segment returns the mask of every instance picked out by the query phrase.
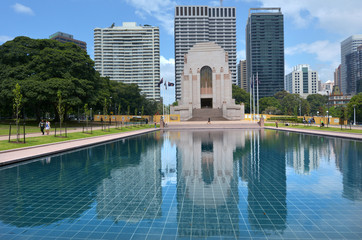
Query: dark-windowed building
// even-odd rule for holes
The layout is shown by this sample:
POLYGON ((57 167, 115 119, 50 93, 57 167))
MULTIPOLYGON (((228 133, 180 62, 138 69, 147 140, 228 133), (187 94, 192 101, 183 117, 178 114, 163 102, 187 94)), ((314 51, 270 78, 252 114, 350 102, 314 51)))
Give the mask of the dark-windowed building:
POLYGON ((61 32, 57 32, 49 36, 49 39, 56 40, 60 42, 65 43, 71 42, 74 43, 84 50, 87 51, 87 46, 86 42, 74 39, 73 36, 73 35, 61 32))
POLYGON ((246 51, 247 73, 248 90, 250 91, 250 85, 254 75, 255 82, 258 74, 259 86, 259 98, 270 96, 272 96, 277 92, 284 90, 284 24, 283 15, 280 8, 249 8, 249 15, 246 27, 246 51))

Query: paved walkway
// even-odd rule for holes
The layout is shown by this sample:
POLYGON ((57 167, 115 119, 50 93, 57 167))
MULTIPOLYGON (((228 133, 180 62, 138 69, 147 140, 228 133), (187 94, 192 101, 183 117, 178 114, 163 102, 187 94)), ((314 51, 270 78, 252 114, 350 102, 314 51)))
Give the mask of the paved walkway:
POLYGON ((288 128, 278 127, 280 128, 265 126, 264 129, 270 129, 282 131, 295 132, 306 134, 316 135, 320 135, 332 137, 337 137, 351 139, 357 140, 361 140, 362 142, 362 134, 356 133, 347 133, 330 131, 326 131, 320 130, 322 131, 314 130, 301 129, 293 128, 288 128))
POLYGON ((83 147, 87 146, 94 145, 127 137, 142 134, 159 130, 160 129, 151 128, 147 129, 138 130, 127 132, 111 134, 106 135, 68 141, 55 143, 36 146, 16 149, 3 151, 0 152, 0 166, 40 157, 56 153, 72 150, 83 147))

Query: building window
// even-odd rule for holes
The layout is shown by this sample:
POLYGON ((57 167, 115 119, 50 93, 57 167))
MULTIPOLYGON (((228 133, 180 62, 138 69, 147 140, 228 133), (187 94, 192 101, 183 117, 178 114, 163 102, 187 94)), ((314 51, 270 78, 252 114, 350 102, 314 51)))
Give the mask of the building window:
POLYGON ((181 6, 180 11, 180 15, 183 16, 183 8, 181 6))
POLYGON ((205 8, 201 7, 201 16, 203 16, 203 9, 205 8))
POLYGON ((179 14, 179 9, 180 8, 176 7, 176 16, 180 15, 179 14))

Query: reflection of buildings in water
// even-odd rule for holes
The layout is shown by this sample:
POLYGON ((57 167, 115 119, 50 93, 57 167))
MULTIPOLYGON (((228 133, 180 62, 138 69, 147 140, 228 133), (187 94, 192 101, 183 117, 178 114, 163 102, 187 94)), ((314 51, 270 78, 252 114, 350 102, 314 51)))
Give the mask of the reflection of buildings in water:
POLYGON ((284 146, 280 146, 277 141, 260 141, 259 132, 254 132, 250 137, 249 141, 250 147, 250 151, 247 164, 248 168, 247 174, 248 184, 248 215, 249 221, 253 229, 262 230, 284 230, 286 227, 287 207, 286 202, 286 173, 284 155, 284 146))
POLYGON ((176 141, 177 145, 177 164, 178 182, 177 189, 178 211, 177 217, 178 223, 178 233, 180 237, 186 237, 225 236, 230 236, 234 237, 239 235, 238 222, 239 221, 237 179, 237 162, 233 162, 233 152, 237 145, 243 145, 244 141, 239 132, 226 131, 192 132, 181 132, 178 139, 170 139, 176 141))
POLYGON ((335 156, 333 149, 330 145, 329 141, 325 140, 324 142, 323 138, 317 138, 314 136, 301 135, 293 136, 294 141, 290 141, 292 146, 288 146, 286 150, 285 157, 288 166, 293 167, 297 174, 310 174, 311 171, 318 169, 320 165, 320 161, 322 157, 328 161, 335 156))
POLYGON ((109 178, 103 180, 97 190, 97 209, 98 217, 103 218, 111 218, 115 221, 125 221, 136 222, 145 219, 154 219, 160 217, 162 214, 160 206, 162 201, 161 176, 161 150, 159 146, 152 147, 149 147, 146 152, 141 153, 139 165, 131 165, 113 170, 109 178))
POLYGON ((362 147, 360 142, 343 140, 341 139, 334 139, 333 143, 336 150, 336 164, 339 169, 343 175, 343 191, 342 195, 343 197, 353 201, 358 200, 362 200, 362 163, 361 159, 362 151, 362 147))

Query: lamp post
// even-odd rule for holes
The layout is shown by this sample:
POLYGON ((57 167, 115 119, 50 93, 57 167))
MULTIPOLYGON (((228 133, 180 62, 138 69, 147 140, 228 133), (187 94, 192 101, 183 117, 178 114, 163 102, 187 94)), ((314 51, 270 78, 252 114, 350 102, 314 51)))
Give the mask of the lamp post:
POLYGON ((354 118, 353 125, 356 125, 356 110, 355 109, 356 105, 353 105, 354 109, 354 118))
POLYGON ((327 126, 328 128, 329 120, 329 114, 328 116, 329 112, 328 110, 326 111, 327 115, 327 126))
POLYGON ((92 122, 92 108, 90 108, 90 116, 92 122))

